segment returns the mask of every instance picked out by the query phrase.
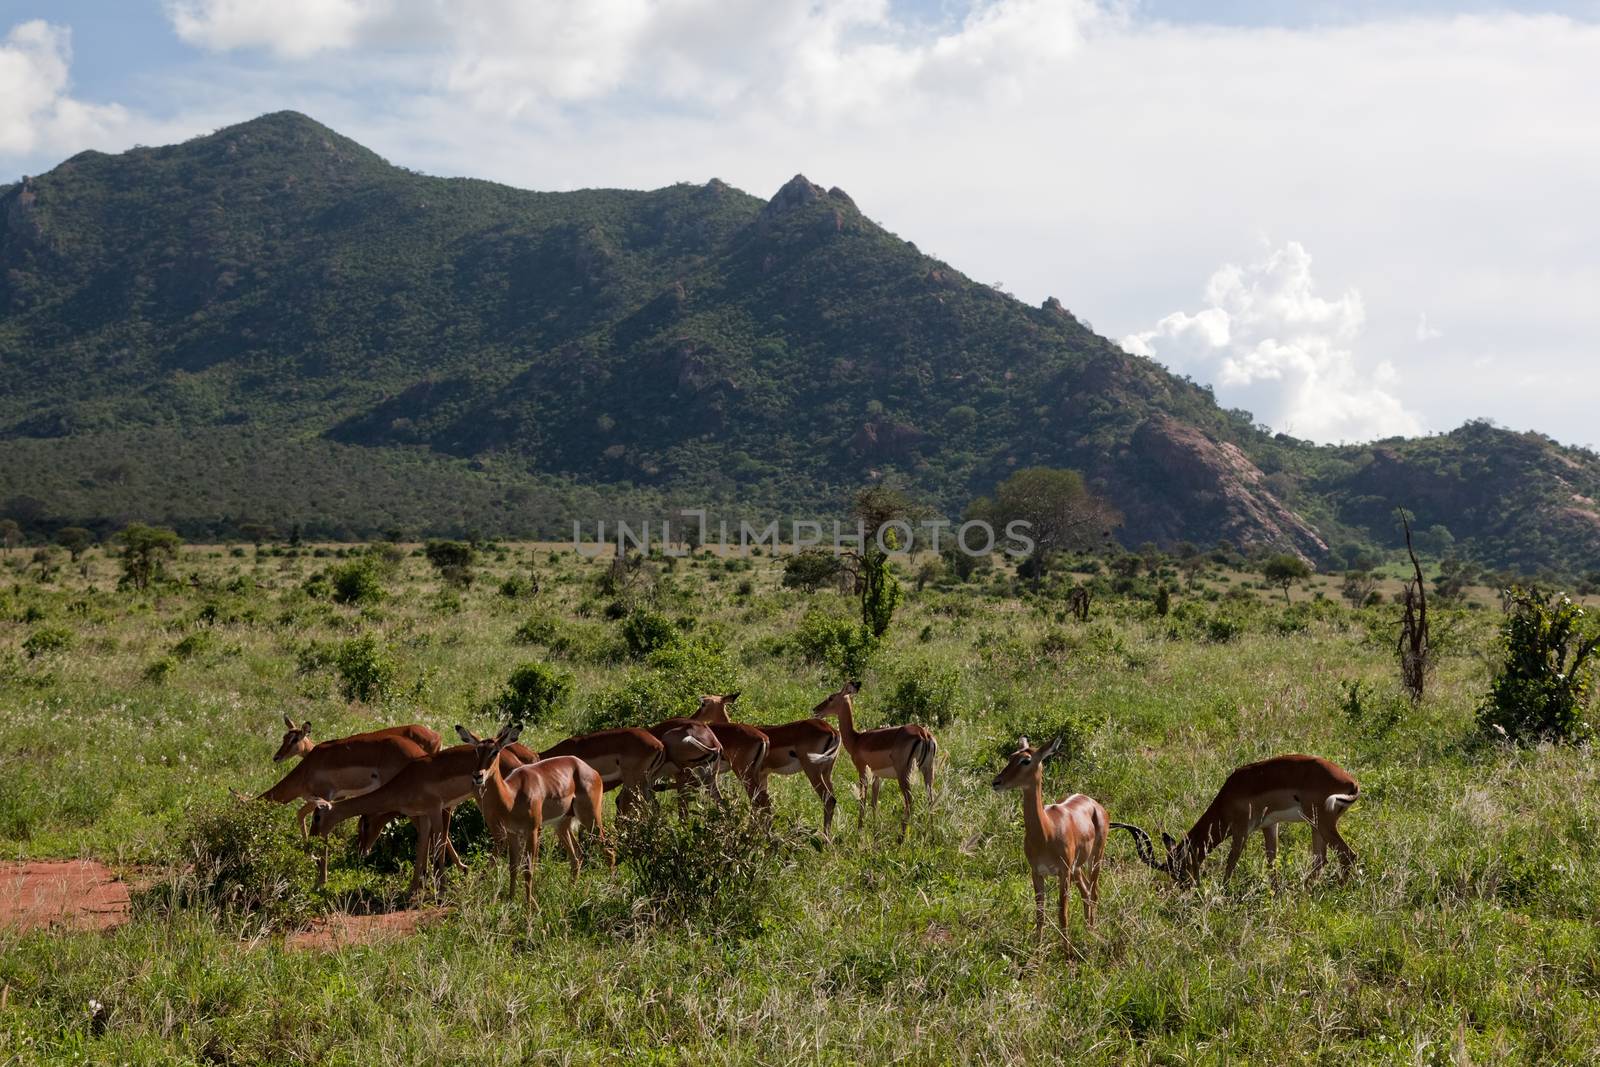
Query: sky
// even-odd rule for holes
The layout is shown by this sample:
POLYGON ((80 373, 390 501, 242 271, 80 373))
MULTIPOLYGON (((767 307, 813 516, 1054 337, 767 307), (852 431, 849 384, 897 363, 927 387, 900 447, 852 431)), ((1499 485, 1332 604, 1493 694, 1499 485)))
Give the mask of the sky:
POLYGON ((1035 304, 1052 295, 1103 334, 1215 389, 1219 400, 1276 429, 1326 443, 1443 431, 1480 416, 1577 444, 1600 442, 1592 417, 1600 402, 1600 218, 1600 0, 1530 3, 1404 0, 460 0, 0 0, 0 182, 45 170, 77 151, 173 142, 284 107, 302 111, 405 166, 436 174, 481 176, 524 188, 653 187, 714 177, 766 197, 796 172, 847 191, 868 216, 966 273, 1035 304))

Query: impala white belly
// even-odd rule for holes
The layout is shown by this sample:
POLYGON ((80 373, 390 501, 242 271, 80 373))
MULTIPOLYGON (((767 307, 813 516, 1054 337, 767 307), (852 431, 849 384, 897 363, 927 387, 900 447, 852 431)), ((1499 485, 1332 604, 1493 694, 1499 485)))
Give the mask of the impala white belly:
POLYGON ((1301 807, 1297 805, 1288 807, 1268 810, 1264 815, 1252 820, 1251 829, 1254 830, 1283 823, 1305 821, 1305 816, 1301 807))

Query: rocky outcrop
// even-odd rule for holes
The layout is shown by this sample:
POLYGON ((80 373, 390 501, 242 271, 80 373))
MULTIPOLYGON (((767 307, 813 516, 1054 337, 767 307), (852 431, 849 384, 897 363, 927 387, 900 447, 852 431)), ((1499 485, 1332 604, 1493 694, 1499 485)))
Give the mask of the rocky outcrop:
POLYGON ((1180 514, 1187 510, 1208 514, 1207 528, 1220 529, 1222 536, 1242 547, 1273 547, 1294 552, 1311 562, 1327 556, 1328 546, 1316 529, 1278 499, 1266 486, 1264 474, 1236 444, 1215 441, 1195 427, 1163 415, 1147 419, 1132 436, 1132 447, 1139 458, 1160 476, 1170 494, 1167 504, 1180 514))

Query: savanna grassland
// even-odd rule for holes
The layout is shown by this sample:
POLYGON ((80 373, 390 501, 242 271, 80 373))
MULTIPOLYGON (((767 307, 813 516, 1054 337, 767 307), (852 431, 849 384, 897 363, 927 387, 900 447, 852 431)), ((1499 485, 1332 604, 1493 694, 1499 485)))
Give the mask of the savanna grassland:
POLYGON ((1207 573, 1158 617, 1144 578, 1097 597, 1088 623, 1000 571, 912 588, 863 674, 861 724, 920 718, 940 737, 936 810, 897 844, 898 793, 889 785, 876 829, 858 830, 854 772, 841 755, 836 839, 821 841, 819 803, 801 778, 774 779, 775 837, 743 825, 744 799, 729 779, 734 817, 666 805, 651 835, 619 829, 620 867, 609 875, 595 848, 577 884, 547 844, 532 917, 504 896, 504 862, 492 865, 464 810, 456 821, 472 870, 444 882, 441 915, 409 937, 329 951, 289 950, 283 935, 328 911, 396 908, 409 873, 397 845, 364 862, 339 833, 328 889, 317 890, 289 808, 238 803, 229 792, 270 786, 283 715, 312 720, 319 739, 398 721, 495 729, 502 686, 518 665, 541 662, 571 679, 571 694, 522 738, 535 749, 595 723, 688 713, 696 692, 740 689, 743 717, 757 723, 800 719, 855 666, 830 620, 856 617, 851 596, 782 588, 774 559, 658 561, 621 589, 601 590, 606 565, 546 546, 511 545, 480 552, 470 587, 445 583, 412 548, 373 550, 366 578, 349 579, 352 549, 282 552, 186 546, 146 592, 116 588, 121 562, 96 551, 43 579, 14 552, 0 588, 0 858, 97 857, 135 886, 132 920, 111 932, 0 931, 0 1063, 1005 1063, 1586 1063, 1600 1057, 1600 786, 1590 748, 1485 746, 1474 728, 1499 615, 1493 603, 1437 614, 1439 660, 1427 697, 1414 709, 1397 688, 1394 604, 1354 610, 1298 587, 1293 606, 1239 574, 1207 573), (1035 947, 1017 793, 994 794, 989 782, 1020 735, 1064 737, 1065 756, 1045 771, 1051 799, 1079 790, 1100 799, 1114 819, 1185 830, 1236 764, 1284 751, 1315 752, 1351 770, 1362 794, 1340 828, 1361 856, 1356 875, 1300 888, 1310 832, 1286 827, 1283 890, 1269 880, 1257 840, 1227 888, 1215 857, 1199 890, 1180 891, 1137 861, 1125 835, 1108 844, 1099 927, 1087 933, 1073 903, 1074 951, 1035 947), (710 850, 713 869, 680 875, 718 895, 702 908, 674 897, 667 846, 710 850), (737 834, 744 856, 721 857, 715 837, 737 834))

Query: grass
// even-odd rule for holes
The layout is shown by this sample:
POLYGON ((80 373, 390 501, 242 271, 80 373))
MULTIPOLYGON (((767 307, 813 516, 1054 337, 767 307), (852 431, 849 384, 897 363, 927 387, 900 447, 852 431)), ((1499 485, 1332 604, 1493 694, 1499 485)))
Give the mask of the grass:
MULTIPOLYGON (((610 877, 594 856, 576 886, 548 844, 533 916, 503 898, 504 868, 476 856, 471 873, 445 883, 446 917, 399 941, 322 953, 285 951, 281 934, 321 909, 387 907, 409 875, 403 863, 374 867, 337 848, 329 891, 311 896, 304 915, 274 921, 183 901, 182 839, 234 789, 261 790, 285 769, 269 763, 285 715, 312 720, 317 738, 400 721, 493 728, 486 709, 516 665, 543 659, 573 677, 574 695, 524 741, 553 742, 650 665, 631 657, 594 584, 602 564, 525 545, 488 553, 471 588, 443 588, 423 558, 406 556, 375 603, 345 607, 300 591, 337 559, 188 547, 168 571, 178 580, 143 594, 115 591, 115 562, 93 552, 87 576, 70 567, 46 583, 10 562, 0 594, 0 857, 96 856, 143 884, 131 922, 110 934, 0 931, 0 1062, 277 1063, 291 1062, 790 1063, 1071 1061, 1078 1063, 1584 1063, 1600 1057, 1600 780, 1588 749, 1509 750, 1470 743, 1496 612, 1460 611, 1428 697, 1418 709, 1398 703, 1386 607, 1353 612, 1327 599, 1286 610, 1277 591, 1253 588, 1243 600, 1210 599, 1254 580, 1222 574, 1173 597, 1174 609, 1239 623, 1231 641, 1197 623, 1161 618, 1138 596, 1098 596, 1090 623, 1071 621, 1061 601, 1017 596, 1006 576, 907 596, 857 700, 863 724, 893 717, 888 700, 906 678, 936 679, 943 710, 937 810, 903 846, 894 842, 899 795, 887 787, 878 831, 857 832, 853 772, 841 758, 836 842, 819 842, 820 806, 801 778, 775 779, 778 825, 797 834, 771 899, 735 927, 697 917, 651 916, 627 864, 610 877), (990 791, 1000 745, 1055 723, 1078 731, 1072 757, 1046 770, 1049 793, 1089 792, 1117 819, 1178 831, 1194 821, 1232 766, 1280 751, 1310 751, 1345 765, 1362 783, 1362 799, 1340 825, 1362 860, 1351 881, 1273 891, 1254 841, 1230 887, 1218 885, 1219 856, 1196 892, 1179 892, 1137 863, 1125 837, 1109 843, 1099 927, 1087 934, 1073 905, 1075 953, 1034 948, 1017 796, 990 791), (383 696, 347 702, 329 649, 371 635, 393 667, 383 696), (29 655, 23 645, 40 628, 70 631, 68 644, 29 655), (505 578, 537 571, 537 596, 503 596, 505 578), (1368 686, 1358 718, 1346 711, 1350 681, 1368 686)), ((655 609, 727 647, 746 717, 771 723, 801 717, 839 680, 786 643, 809 608, 851 613, 840 595, 781 590, 773 561, 680 560, 653 582, 655 609)), ((1308 831, 1290 826, 1282 836, 1291 869, 1308 863, 1308 831)))

